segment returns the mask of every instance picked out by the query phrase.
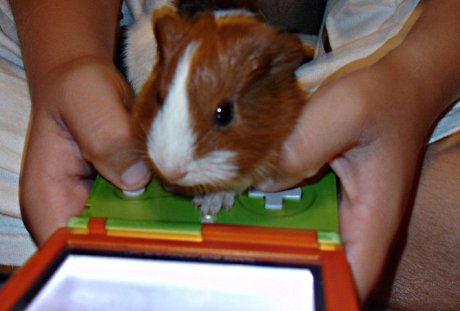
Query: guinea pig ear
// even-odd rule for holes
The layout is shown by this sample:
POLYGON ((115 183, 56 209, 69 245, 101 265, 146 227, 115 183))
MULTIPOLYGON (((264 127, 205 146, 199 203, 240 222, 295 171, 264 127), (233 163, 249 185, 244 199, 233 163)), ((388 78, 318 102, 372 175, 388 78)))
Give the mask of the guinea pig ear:
POLYGON ((305 63, 311 59, 310 55, 305 49, 300 39, 294 35, 280 31, 281 32, 276 33, 273 42, 270 46, 272 58, 271 63, 271 72, 274 73, 285 71, 289 72, 293 72, 301 65, 305 63))
POLYGON ((168 7, 165 7, 161 9, 154 12, 152 19, 153 29, 157 43, 159 56, 163 57, 170 54, 170 52, 174 50, 190 28, 190 23, 186 18, 182 17, 173 9, 168 7))

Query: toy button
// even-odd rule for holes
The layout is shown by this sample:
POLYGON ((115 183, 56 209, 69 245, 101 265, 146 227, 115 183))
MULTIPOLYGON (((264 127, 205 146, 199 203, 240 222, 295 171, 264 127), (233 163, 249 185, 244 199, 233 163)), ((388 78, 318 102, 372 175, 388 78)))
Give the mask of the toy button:
POLYGON ((300 187, 296 188, 278 192, 268 193, 255 190, 250 190, 247 195, 251 198, 265 198, 265 209, 272 210, 282 210, 284 206, 283 203, 285 199, 291 200, 295 200, 300 201, 301 199, 302 191, 300 187))
POLYGON ((133 191, 124 190, 122 191, 125 196, 132 198, 138 197, 145 193, 146 188, 141 188, 141 189, 133 191))

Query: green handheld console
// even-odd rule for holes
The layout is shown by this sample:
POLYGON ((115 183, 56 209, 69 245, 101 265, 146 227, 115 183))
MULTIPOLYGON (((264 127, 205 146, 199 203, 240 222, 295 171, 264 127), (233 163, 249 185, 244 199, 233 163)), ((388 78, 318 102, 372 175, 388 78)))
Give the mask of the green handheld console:
POLYGON ((188 234, 199 234, 202 222, 219 224, 314 230, 323 242, 339 243, 336 188, 336 183, 334 174, 328 174, 317 183, 302 188, 300 199, 284 199, 282 208, 275 210, 265 208, 266 197, 252 198, 247 194, 237 197, 233 208, 229 210, 222 210, 216 217, 202 219, 200 210, 194 207, 192 201, 188 198, 174 196, 162 188, 156 180, 152 181, 143 194, 137 197, 130 197, 101 178, 97 179, 94 185, 86 208, 81 216, 73 218, 69 223, 70 227, 85 230, 91 218, 98 217, 107 218, 106 229, 119 235, 140 236, 155 235, 155 233, 188 234))
POLYGON ((220 211, 215 217, 202 217, 200 210, 194 207, 191 199, 173 196, 154 181, 137 197, 128 196, 102 179, 97 177, 83 213, 69 221, 68 226, 57 231, 37 253, 11 279, 0 292, 0 310, 21 309, 35 310, 62 309, 79 310, 83 309, 138 310, 216 310, 217 304, 221 310, 359 310, 355 287, 339 236, 336 176, 328 174, 316 183, 282 193, 266 194, 253 191, 238 197, 232 209, 220 211))

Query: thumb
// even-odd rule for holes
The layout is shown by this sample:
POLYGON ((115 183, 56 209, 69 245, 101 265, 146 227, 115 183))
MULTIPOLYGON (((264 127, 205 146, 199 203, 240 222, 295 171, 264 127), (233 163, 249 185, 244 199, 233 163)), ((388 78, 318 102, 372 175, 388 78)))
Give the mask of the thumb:
MULTIPOLYGON (((367 297, 375 285, 382 271, 390 248, 400 224, 412 185, 417 163, 418 143, 412 140, 413 129, 403 127, 407 122, 399 112, 395 109, 389 109, 387 103, 393 101, 379 93, 379 80, 356 72, 340 79, 316 93, 306 105, 297 125, 285 144, 282 156, 281 171, 283 178, 273 183, 271 190, 292 186, 294 182, 316 174, 327 163, 338 176, 341 186, 341 193, 339 213, 340 231, 361 300, 367 297)), ((395 107, 403 107, 396 102, 395 107)))
POLYGON ((97 71, 91 72, 90 68, 90 72, 86 72, 77 81, 73 81, 72 90, 81 90, 78 94, 68 94, 65 104, 60 105, 62 117, 71 134, 77 143, 83 158, 92 164, 97 171, 104 177, 119 188, 127 190, 135 190, 144 186, 150 178, 150 172, 147 166, 140 156, 139 147, 133 133, 133 128, 126 106, 131 97, 130 89, 122 77, 112 72, 97 71))
POLYGON ((364 109, 357 109, 360 105, 356 102, 364 100, 359 96, 354 96, 347 90, 346 83, 334 84, 319 91, 308 101, 293 131, 284 144, 281 155, 281 161, 279 169, 278 179, 268 181, 257 187, 267 191, 275 191, 291 187, 305 179, 313 176, 340 154, 353 147, 360 138, 364 109))

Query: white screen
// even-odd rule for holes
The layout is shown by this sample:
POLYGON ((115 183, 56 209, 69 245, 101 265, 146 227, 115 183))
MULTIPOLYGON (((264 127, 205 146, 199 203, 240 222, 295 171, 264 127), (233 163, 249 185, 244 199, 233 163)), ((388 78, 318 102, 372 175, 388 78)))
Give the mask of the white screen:
POLYGON ((254 266, 245 265, 148 259, 140 259, 78 255, 69 255, 56 272, 27 308, 27 310, 194 310, 232 311, 237 310, 314 310, 314 278, 310 270, 297 268, 254 266))

